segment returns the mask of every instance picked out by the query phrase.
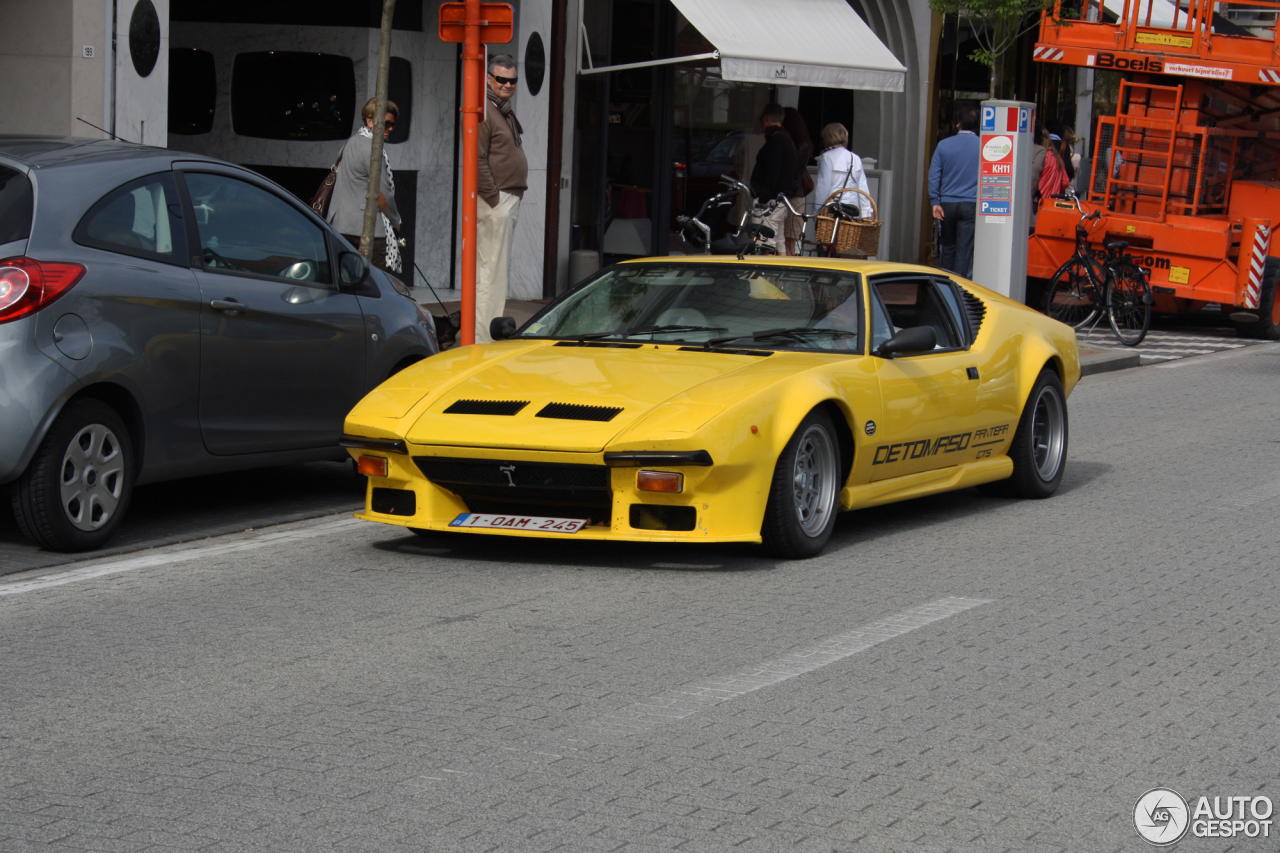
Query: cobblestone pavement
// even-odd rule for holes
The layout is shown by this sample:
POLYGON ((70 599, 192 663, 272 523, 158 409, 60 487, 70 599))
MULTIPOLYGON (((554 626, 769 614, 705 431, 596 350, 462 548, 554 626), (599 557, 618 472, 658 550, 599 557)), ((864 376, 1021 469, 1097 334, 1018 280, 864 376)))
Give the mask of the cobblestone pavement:
MULTIPOLYGON (((1172 786, 1185 796, 1277 794, 1280 625, 1273 522, 1280 481, 1274 434, 1280 401, 1279 348, 1251 347, 1239 352, 1089 377, 1071 398, 1071 459, 1061 492, 1046 502, 984 498, 972 490, 844 515, 828 552, 808 562, 774 562, 748 547, 645 547, 445 535, 419 537, 335 517, 185 546, 14 576, 0 581, 0 850, 384 851, 1132 851, 1148 849, 1132 827, 1134 801, 1151 787, 1172 786), (664 716, 664 699, 685 703, 664 716)), ((1275 840, 1186 840, 1182 851, 1275 851, 1275 840)))

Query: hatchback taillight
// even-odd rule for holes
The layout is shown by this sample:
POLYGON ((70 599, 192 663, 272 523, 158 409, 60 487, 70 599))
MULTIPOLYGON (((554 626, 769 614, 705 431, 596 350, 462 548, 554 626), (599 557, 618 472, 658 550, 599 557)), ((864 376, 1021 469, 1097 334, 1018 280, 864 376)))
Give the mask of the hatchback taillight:
POLYGON ((79 281, 87 270, 81 264, 37 261, 29 258, 20 257, 0 260, 0 323, 12 321, 33 313, 60 297, 79 281))

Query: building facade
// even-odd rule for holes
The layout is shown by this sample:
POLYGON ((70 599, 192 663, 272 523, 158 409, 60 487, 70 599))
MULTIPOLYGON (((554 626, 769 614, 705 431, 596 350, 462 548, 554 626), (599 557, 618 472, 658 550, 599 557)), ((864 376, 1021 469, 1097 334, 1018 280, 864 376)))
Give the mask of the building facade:
MULTIPOLYGON (((531 178, 520 214, 511 267, 511 298, 538 299, 569 287, 572 252, 605 263, 630 256, 688 251, 673 221, 693 211, 722 174, 749 167, 759 108, 772 99, 800 110, 816 143, 821 125, 837 120, 850 129, 851 147, 867 161, 884 226, 880 258, 918 260, 935 21, 924 0, 832 0, 836 19, 851 9, 874 44, 848 45, 839 58, 812 64, 808 72, 825 85, 796 85, 797 57, 783 55, 788 37, 822 55, 831 19, 802 17, 814 4, 720 0, 510 0, 517 14, 513 42, 488 48, 515 56, 521 80, 514 104, 522 125, 531 178), (794 76, 741 79, 749 50, 794 76), (899 70, 877 74, 858 65, 880 45, 899 70), (751 44, 730 44, 716 23, 729 15, 751 44)), ((0 70, 8 84, 0 94, 0 133, 123 139, 215 156, 254 168, 308 199, 357 125, 360 107, 375 91, 381 0, 0 0, 0 25, 9 36, 0 48, 0 70)), ((459 272, 460 50, 437 36, 439 0, 398 0, 393 32, 390 95, 402 112, 388 146, 410 259, 434 286, 456 289, 459 272)))

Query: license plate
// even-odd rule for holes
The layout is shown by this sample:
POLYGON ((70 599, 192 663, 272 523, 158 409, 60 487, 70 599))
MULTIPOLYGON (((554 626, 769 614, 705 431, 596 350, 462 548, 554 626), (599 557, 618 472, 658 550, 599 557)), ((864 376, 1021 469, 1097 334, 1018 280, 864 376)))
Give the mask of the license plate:
POLYGON ((472 513, 462 513, 449 523, 449 527, 484 528, 515 530, 534 532, 575 533, 588 525, 589 519, 575 519, 472 513))

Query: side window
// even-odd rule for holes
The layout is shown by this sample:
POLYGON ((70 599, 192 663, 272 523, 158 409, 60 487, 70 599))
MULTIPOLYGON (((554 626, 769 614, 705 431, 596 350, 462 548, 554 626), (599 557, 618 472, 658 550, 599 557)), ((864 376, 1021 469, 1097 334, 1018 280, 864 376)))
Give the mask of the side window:
POLYGON ((873 287, 871 306, 871 352, 875 352, 879 347, 892 337, 895 331, 890 320, 887 312, 875 288, 873 287))
POLYGON ((84 216, 73 233, 73 239, 79 244, 108 251, 184 266, 188 265, 184 230, 181 218, 181 208, 172 174, 163 173, 136 180, 113 191, 96 203, 84 216))
POLYGON ((248 273, 313 284, 331 284, 332 277, 323 230, 290 204, 264 189, 237 179, 217 174, 188 172, 184 175, 193 206, 201 245, 200 254, 206 270, 248 273))
POLYGON ((952 318, 954 327, 958 330, 963 341, 962 346, 971 343, 967 320, 960 304, 956 286, 948 279, 941 279, 936 281, 937 288, 952 318))
POLYGON ((895 278, 887 280, 873 280, 872 285, 883 302, 895 331, 918 326, 929 326, 933 328, 936 336, 938 349, 953 349, 965 346, 957 320, 957 314, 950 308, 937 283, 931 280, 895 278))

